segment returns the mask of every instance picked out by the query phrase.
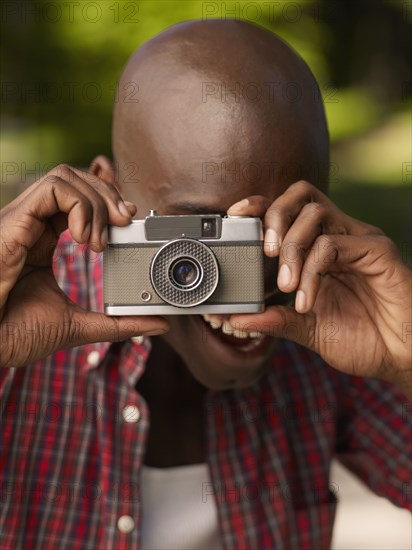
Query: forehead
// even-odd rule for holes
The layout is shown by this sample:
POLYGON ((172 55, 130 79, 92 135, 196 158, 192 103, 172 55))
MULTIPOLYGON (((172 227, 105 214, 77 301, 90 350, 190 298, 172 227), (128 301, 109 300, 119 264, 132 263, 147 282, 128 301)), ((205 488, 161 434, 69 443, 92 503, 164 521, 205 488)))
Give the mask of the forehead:
POLYGON ((158 156, 153 165, 145 163, 141 165, 137 181, 128 183, 126 189, 130 192, 139 197, 139 202, 150 203, 150 207, 159 210, 166 209, 168 213, 225 213, 229 206, 245 197, 253 195, 264 195, 272 200, 283 192, 287 185, 279 176, 277 168, 272 161, 258 158, 253 159, 227 155, 211 156, 190 158, 186 151, 169 163, 162 157, 158 156), (179 162, 174 162, 178 158, 179 162))
MULTIPOLYGON (((137 181, 128 183, 124 169, 123 181, 129 188, 133 184, 142 196, 156 202, 157 208, 178 204, 191 204, 206 205, 216 213, 218 205, 223 210, 242 198, 255 194, 261 194, 272 198, 281 192, 289 180, 296 176, 286 172, 288 150, 275 115, 271 121, 263 120, 261 114, 245 105, 231 105, 215 99, 206 104, 201 101, 201 88, 185 94, 187 101, 179 101, 179 94, 170 94, 153 108, 148 109, 130 130, 129 136, 138 131, 139 137, 133 146, 129 139, 121 154, 121 165, 128 167, 135 166, 138 176, 137 181)), ((288 172, 292 167, 298 176, 299 164, 288 164, 288 172)), ((295 148, 299 142, 299 136, 294 136, 295 148)), ((291 129, 289 136, 294 135, 291 129)))
MULTIPOLYGON (((250 97, 235 90, 242 85, 240 73, 239 80, 229 80, 229 76, 220 75, 220 80, 211 83, 210 78, 218 77, 180 66, 175 71, 171 65, 156 73, 145 65, 144 78, 139 84, 139 102, 127 103, 123 101, 117 104, 115 111, 114 149, 120 170, 121 179, 126 189, 157 208, 169 208, 172 204, 195 203, 217 211, 218 205, 222 209, 249 195, 260 194, 272 199, 279 195, 290 183, 299 179, 309 179, 308 168, 311 162, 318 158, 307 117, 310 110, 264 92, 258 101, 251 101, 250 97), (133 168, 138 177, 127 178, 133 168), (223 86, 228 93, 222 93, 223 86)), ((254 85, 265 89, 265 75, 255 75, 254 85)))
POLYGON ((169 214, 190 213, 224 212, 235 202, 250 195, 263 195, 273 200, 282 193, 291 182, 302 178, 302 166, 298 163, 290 170, 285 172, 283 163, 273 156, 265 155, 263 149, 243 151, 239 145, 238 151, 222 142, 222 147, 214 148, 219 144, 211 142, 210 149, 199 147, 194 140, 186 148, 182 143, 176 147, 168 143, 161 143, 158 139, 156 151, 129 157, 124 166, 137 165, 137 178, 133 178, 124 185, 128 193, 139 197, 139 202, 148 204, 159 211, 167 210, 169 214))

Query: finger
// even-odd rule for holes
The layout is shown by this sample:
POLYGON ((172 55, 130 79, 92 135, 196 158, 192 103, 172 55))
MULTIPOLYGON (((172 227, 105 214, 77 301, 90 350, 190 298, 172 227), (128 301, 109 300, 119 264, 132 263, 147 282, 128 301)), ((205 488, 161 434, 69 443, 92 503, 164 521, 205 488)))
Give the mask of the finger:
POLYGON ((131 216, 133 216, 136 214, 137 210, 137 206, 133 203, 127 200, 125 200, 124 203, 126 206, 131 216))
POLYGON ((89 173, 96 175, 100 179, 116 189, 120 196, 123 200, 127 208, 133 217, 136 213, 137 209, 135 205, 129 201, 125 200, 124 193, 122 188, 118 180, 117 176, 116 171, 112 162, 107 157, 103 155, 99 155, 91 162, 89 173))
POLYGON ((19 276, 26 260, 28 252, 44 233, 46 220, 53 216, 62 212, 67 215, 67 222, 74 239, 79 243, 85 242, 88 236, 88 230, 92 217, 92 210, 89 200, 82 193, 60 179, 57 183, 45 182, 41 185, 35 186, 33 192, 15 206, 11 206, 4 215, 2 211, 0 227, 1 242, 0 265, 0 308, 4 304, 8 294, 19 276))
POLYGON ((386 265, 392 265, 393 261, 392 256, 396 255, 397 251, 393 242, 385 236, 377 235, 370 236, 336 235, 321 235, 316 240, 303 265, 298 290, 296 294, 295 306, 297 311, 304 313, 310 312, 314 307, 322 280, 325 274, 344 271, 355 271, 364 275, 382 274, 383 258, 385 254, 387 258, 386 265), (380 258, 380 262, 376 262, 376 258, 380 258))
POLYGON ((169 324, 167 320, 161 317, 151 316, 144 317, 128 316, 110 317, 100 313, 86 311, 79 308, 75 308, 72 313, 70 324, 67 336, 67 345, 71 347, 98 342, 113 342, 122 341, 132 337, 145 335, 150 336, 161 335, 169 330, 169 324))
POLYGON ((316 323, 315 316, 311 314, 302 315, 293 308, 285 306, 269 306, 263 313, 255 314, 236 314, 231 316, 229 321, 231 325, 239 330, 247 332, 254 332, 258 331, 276 338, 284 338, 295 342, 311 349, 315 350, 316 340, 315 335, 316 323))
POLYGON ((84 242, 88 237, 88 228, 92 219, 92 207, 87 197, 79 190, 60 178, 56 176, 52 179, 46 179, 40 184, 33 186, 32 192, 16 204, 12 203, 10 208, 2 218, 2 228, 10 242, 15 242, 29 250, 37 241, 44 230, 44 222, 53 216, 62 212, 67 215, 67 223, 74 238, 79 243, 84 242))
MULTIPOLYGON (((15 204, 18 206, 22 204, 27 205, 27 198, 30 202, 36 195, 36 191, 46 193, 49 189, 54 193, 54 188, 60 186, 63 193, 75 195, 74 188, 89 200, 92 216, 84 230, 84 234, 80 238, 80 242, 89 242, 90 247, 96 251, 103 250, 107 243, 107 229, 108 217, 111 223, 118 225, 124 225, 130 222, 131 214, 115 188, 104 182, 95 176, 63 164, 56 167, 28 190, 20 195, 15 204), (61 186, 64 180, 65 185, 61 186)), ((56 216, 50 221, 55 228, 57 234, 62 231, 62 216, 56 216)), ((75 230, 75 220, 70 228, 75 230)), ((135 213, 134 206, 131 211, 135 213)))
POLYGON ((302 268, 305 258, 317 238, 323 231, 324 226, 333 212, 326 205, 313 202, 305 204, 284 237, 281 247, 279 257, 279 268, 277 280, 278 287, 284 292, 293 292, 297 287, 299 283, 302 268))
POLYGON ((311 208, 315 223, 320 225, 322 233, 333 234, 351 234, 355 235, 384 234, 380 229, 355 219, 347 215, 338 208, 326 195, 309 183, 304 181, 300 181, 291 185, 279 198, 275 200, 266 213, 264 220, 264 225, 266 230, 264 243, 265 253, 269 256, 275 256, 279 254, 286 235, 304 207, 309 204, 318 205, 311 208))
POLYGON ((70 173, 65 174, 71 188, 80 191, 88 199, 91 209, 92 214, 90 222, 85 231, 85 236, 88 232, 88 237, 85 237, 85 240, 93 251, 98 252, 102 250, 106 247, 108 238, 107 232, 108 216, 108 210, 111 201, 106 199, 81 178, 73 171, 69 169, 70 173))
POLYGON ((266 254, 273 257, 279 255, 281 245, 287 232, 294 221, 305 204, 312 202, 318 202, 328 204, 332 204, 327 197, 312 185, 304 181, 300 181, 293 184, 279 197, 278 197, 268 209, 264 218, 265 234, 264 249, 266 254))
POLYGON ((263 217, 265 213, 269 207, 271 203, 269 199, 263 196, 259 195, 255 195, 246 198, 234 204, 228 209, 227 214, 230 216, 248 216, 263 217))
MULTIPOLYGON (((116 189, 93 174, 88 173, 75 168, 64 166, 63 171, 66 180, 74 187, 80 190, 89 200, 92 206, 92 213, 93 213, 88 242, 90 248, 98 253, 106 247, 108 238, 108 231, 107 226, 108 222, 117 225, 124 225, 130 222, 131 218, 131 214, 116 189)), ((46 179, 53 180, 55 178, 54 174, 49 174, 46 179)))
POLYGON ((93 189, 106 200, 109 211, 109 219, 110 223, 115 223, 119 216, 119 215, 130 219, 131 215, 135 214, 137 209, 135 205, 129 201, 124 200, 117 186, 105 180, 100 178, 96 175, 70 166, 71 171, 84 181, 93 189), (116 219, 112 220, 111 217, 112 214, 116 219))

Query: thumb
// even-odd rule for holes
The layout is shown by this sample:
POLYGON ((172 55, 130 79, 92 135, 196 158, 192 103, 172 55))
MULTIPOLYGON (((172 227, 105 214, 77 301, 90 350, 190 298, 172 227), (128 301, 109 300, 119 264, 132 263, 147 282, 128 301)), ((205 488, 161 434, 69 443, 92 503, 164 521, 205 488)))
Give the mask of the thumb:
POLYGON ((282 338, 293 341, 310 349, 316 351, 316 340, 315 336, 316 326, 316 320, 315 316, 312 312, 304 314, 298 313, 294 308, 285 306, 269 306, 264 312, 256 314, 235 314, 230 317, 229 322, 234 328, 248 332, 254 332, 258 331, 276 338, 282 338))
POLYGON ((144 335, 150 336, 161 335, 168 331, 169 327, 169 323, 163 317, 149 316, 108 316, 101 313, 91 312, 77 308, 72 313, 67 333, 67 345, 70 347, 98 342, 115 342, 125 340, 132 337, 144 335))
POLYGON ((261 195, 252 195, 230 206, 231 207, 227 210, 227 214, 233 216, 237 215, 240 216, 248 216, 263 217, 271 204, 271 201, 267 198, 261 195))

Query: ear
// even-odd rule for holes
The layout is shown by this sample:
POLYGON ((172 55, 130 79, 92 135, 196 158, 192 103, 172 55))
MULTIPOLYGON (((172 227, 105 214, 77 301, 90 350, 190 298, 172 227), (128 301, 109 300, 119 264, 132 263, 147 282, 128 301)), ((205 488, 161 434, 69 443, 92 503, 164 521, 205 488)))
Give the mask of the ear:
POLYGON ((109 158, 103 155, 99 155, 93 159, 90 165, 90 172, 102 180, 109 184, 114 186, 118 190, 120 194, 123 198, 123 191, 118 182, 116 176, 115 169, 112 163, 109 158))

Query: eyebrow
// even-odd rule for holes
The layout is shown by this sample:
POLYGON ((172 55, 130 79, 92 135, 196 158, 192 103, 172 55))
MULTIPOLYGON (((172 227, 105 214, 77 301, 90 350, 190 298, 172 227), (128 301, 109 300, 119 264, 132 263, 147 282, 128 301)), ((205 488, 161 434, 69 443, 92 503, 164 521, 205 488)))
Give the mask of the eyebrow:
POLYGON ((226 216, 226 210, 222 210, 221 208, 212 208, 207 205, 190 202, 182 202, 180 203, 176 203, 169 205, 169 209, 175 211, 182 212, 188 212, 194 214, 218 214, 222 216, 226 216))

